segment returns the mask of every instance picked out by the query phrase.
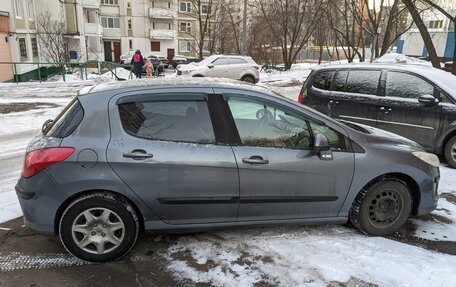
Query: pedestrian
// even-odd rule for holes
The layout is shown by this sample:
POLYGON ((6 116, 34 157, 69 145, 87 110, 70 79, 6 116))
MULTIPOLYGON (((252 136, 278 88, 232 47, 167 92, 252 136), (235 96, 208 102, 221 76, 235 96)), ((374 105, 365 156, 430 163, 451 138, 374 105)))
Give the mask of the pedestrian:
POLYGON ((145 65, 146 69, 147 78, 152 78, 153 72, 153 65, 150 58, 148 58, 145 65))
POLYGON ((140 50, 136 50, 136 51, 132 58, 131 63, 133 66, 134 72, 136 76, 136 78, 141 78, 142 70, 143 65, 145 64, 143 56, 142 57, 141 52, 140 50))

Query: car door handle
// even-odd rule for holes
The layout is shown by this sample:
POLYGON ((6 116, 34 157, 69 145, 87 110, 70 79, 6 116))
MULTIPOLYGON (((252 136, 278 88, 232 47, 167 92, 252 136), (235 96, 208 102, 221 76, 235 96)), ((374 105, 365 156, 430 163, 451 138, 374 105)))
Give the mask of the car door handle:
POLYGON ((127 158, 131 158, 137 160, 145 159, 148 158, 152 158, 153 156, 153 155, 148 153, 144 150, 140 149, 136 149, 127 153, 123 153, 123 157, 127 158))
POLYGON ((330 100, 329 103, 331 105, 337 105, 339 102, 338 101, 330 100))
POLYGON ((260 156, 252 156, 249 158, 243 158, 242 161, 243 163, 254 164, 269 164, 269 160, 262 159, 264 158, 260 156))
POLYGON ((379 111, 384 113, 386 114, 389 114, 392 110, 392 108, 390 108, 381 107, 380 106, 379 111))

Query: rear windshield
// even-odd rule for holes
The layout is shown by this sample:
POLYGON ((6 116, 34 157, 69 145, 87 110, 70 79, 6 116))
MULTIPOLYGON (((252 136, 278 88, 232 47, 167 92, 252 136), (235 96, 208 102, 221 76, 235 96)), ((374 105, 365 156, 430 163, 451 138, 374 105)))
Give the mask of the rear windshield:
POLYGON ((84 115, 83 109, 76 97, 75 99, 71 101, 59 115, 55 118, 53 122, 44 132, 45 136, 60 138, 68 137, 78 126, 82 120, 84 115))

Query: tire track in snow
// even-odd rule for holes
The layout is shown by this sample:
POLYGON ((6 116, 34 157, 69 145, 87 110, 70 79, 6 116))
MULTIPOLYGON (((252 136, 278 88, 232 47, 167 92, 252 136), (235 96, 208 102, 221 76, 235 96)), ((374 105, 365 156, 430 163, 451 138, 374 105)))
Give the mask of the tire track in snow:
POLYGON ((17 270, 22 269, 36 269, 57 268, 75 266, 88 265, 92 263, 83 261, 71 255, 62 253, 46 253, 34 255, 29 255, 18 252, 11 252, 13 253, 4 254, 0 253, 0 272, 8 272, 17 270))

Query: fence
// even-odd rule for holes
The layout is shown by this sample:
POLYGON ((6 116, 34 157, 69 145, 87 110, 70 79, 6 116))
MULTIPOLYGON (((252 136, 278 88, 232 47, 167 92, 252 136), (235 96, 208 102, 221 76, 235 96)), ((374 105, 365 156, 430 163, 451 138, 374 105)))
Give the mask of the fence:
POLYGON ((116 73, 116 68, 123 68, 130 71, 128 78, 133 78, 133 74, 131 71, 131 65, 121 64, 111 62, 99 61, 90 61, 82 63, 60 62, 55 63, 47 62, 0 62, 0 72, 8 70, 3 68, 6 65, 12 67, 13 75, 13 80, 15 83, 31 81, 33 80, 41 82, 46 80, 56 75, 61 75, 64 82, 68 74, 75 74, 83 80, 87 80, 89 74, 95 73, 99 75, 106 71, 106 70, 111 71, 113 78, 118 78, 116 73), (24 70, 26 72, 19 73, 24 70))

